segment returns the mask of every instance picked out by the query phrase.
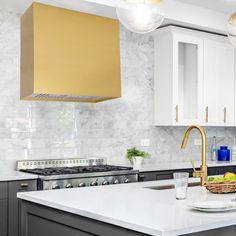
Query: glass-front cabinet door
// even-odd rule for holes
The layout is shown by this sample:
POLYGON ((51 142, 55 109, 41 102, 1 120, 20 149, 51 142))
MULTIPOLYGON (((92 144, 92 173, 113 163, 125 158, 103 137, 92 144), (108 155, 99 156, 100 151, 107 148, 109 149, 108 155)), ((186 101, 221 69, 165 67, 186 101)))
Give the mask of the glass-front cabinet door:
POLYGON ((183 125, 200 124, 203 122, 202 107, 203 72, 203 39, 192 36, 179 34, 174 34, 173 39, 173 87, 174 121, 176 125, 183 125))

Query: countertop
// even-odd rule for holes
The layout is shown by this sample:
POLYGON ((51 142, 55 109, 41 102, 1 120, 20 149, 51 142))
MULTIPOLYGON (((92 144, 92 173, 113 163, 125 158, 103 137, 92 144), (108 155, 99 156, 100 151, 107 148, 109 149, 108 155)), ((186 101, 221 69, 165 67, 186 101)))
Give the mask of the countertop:
MULTIPOLYGON (((191 162, 189 161, 185 161, 187 162, 164 162, 156 164, 149 164, 143 165, 143 167, 138 171, 143 172, 158 171, 183 169, 188 168, 192 168, 191 162)), ((207 161, 207 166, 210 167, 229 166, 236 166, 236 161, 225 162, 221 161, 222 162, 214 161, 207 161)), ((201 164, 201 162, 199 161, 195 161, 195 165, 197 169, 201 164)))
POLYGON ((0 172, 0 182, 6 181, 10 181, 25 180, 34 179, 38 179, 38 175, 30 174, 17 171, 8 171, 6 172, 0 172))
MULTIPOLYGON (((146 165, 142 167, 139 171, 142 172, 154 171, 169 170, 179 169, 192 168, 191 163, 189 162, 165 162, 163 163, 159 163, 156 165, 146 165)), ((0 170, 0 182, 3 181, 26 180, 24 179, 37 179, 38 177, 38 175, 30 174, 17 171, 5 171, 1 172, 0 170)), ((236 167, 236 161, 228 162, 214 162, 208 161, 207 164, 209 167, 218 166, 228 166, 235 165, 236 167)), ((197 162, 195 163, 196 167, 200 166, 200 162, 197 162)))
MULTIPOLYGON (((205 199, 230 200, 236 197, 236 194, 218 195, 209 193, 204 187, 188 187, 188 200, 176 200, 175 197, 174 189, 164 190, 154 190, 146 187, 172 184, 174 180, 166 180, 162 181, 156 181, 105 186, 55 190, 39 191, 38 192, 18 193, 18 198, 64 211, 83 216, 129 229, 156 236, 171 236, 203 231, 234 225, 236 224, 236 211, 224 213, 204 213, 191 210, 188 207, 189 202, 196 200, 205 199)), ((188 182, 195 182, 199 180, 191 178, 188 182)))

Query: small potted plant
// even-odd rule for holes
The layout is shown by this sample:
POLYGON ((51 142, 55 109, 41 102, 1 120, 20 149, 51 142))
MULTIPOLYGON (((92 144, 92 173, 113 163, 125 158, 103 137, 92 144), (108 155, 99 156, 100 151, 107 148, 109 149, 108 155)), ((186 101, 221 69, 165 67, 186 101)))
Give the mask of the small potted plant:
POLYGON ((138 149, 135 148, 137 147, 134 147, 130 149, 127 149, 127 159, 133 164, 133 168, 136 170, 140 169, 142 166, 142 162, 144 158, 146 158, 150 157, 150 154, 146 152, 138 150, 138 149))

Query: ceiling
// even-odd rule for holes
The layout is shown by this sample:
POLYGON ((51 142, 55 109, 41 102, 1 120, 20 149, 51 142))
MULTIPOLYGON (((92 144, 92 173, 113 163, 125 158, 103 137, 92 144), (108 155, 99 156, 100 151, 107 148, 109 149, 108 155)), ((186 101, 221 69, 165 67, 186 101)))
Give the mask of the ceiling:
MULTIPOLYGON (((189 4, 195 5, 206 8, 210 9, 229 14, 235 11, 236 11, 236 0, 176 0, 176 1, 189 4)), ((44 3, 46 3, 63 7, 67 7, 71 9, 79 10, 78 8, 82 7, 86 9, 87 8, 93 8, 92 4, 100 2, 104 5, 110 1, 104 0, 99 0, 101 1, 95 0, 36 0, 36 1, 44 3)), ((0 0, 0 9, 2 9, 19 13, 23 13, 27 8, 33 1, 34 0, 0 0)), ((113 3, 117 1, 118 0, 109 0, 113 2, 113 3)), ((163 0, 164 3, 167 0, 163 0)), ((110 5, 112 4, 108 4, 106 5, 110 5)))
MULTIPOLYGON (((177 24, 206 30, 214 32, 222 33, 226 33, 226 23, 229 16, 232 12, 236 11, 236 0, 162 0, 165 13, 165 23, 173 24, 177 24)), ((115 8, 121 0, 0 0, 0 10, 4 10, 20 14, 24 13, 25 11, 34 1, 56 6, 92 14, 100 16, 103 16, 117 19, 116 11, 115 8)))
POLYGON ((177 1, 189 4, 195 5, 206 8, 214 10, 225 13, 230 14, 236 11, 236 0, 177 0, 177 1))
POLYGON ((12 12, 21 13, 25 11, 30 5, 33 1, 29 0, 17 0, 19 1, 11 0, 0 0, 0 9, 5 10, 11 11, 12 12))
POLYGON ((65 8, 84 12, 98 15, 103 16, 111 17, 112 18, 116 18, 115 9, 108 4, 106 4, 108 0, 0 0, 0 9, 20 14, 24 13, 27 8, 34 2, 38 2, 65 8))
POLYGON ((6 10, 19 13, 24 12, 26 8, 30 5, 32 1, 28 0, 22 0, 18 1, 12 0, 0 0, 0 9, 6 10))

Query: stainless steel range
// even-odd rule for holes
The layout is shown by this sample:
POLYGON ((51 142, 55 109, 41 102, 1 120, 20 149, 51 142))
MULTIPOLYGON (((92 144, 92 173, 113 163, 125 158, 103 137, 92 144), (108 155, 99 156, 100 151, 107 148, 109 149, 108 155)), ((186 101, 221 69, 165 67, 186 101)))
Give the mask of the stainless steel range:
POLYGON ((26 160, 17 162, 17 170, 19 170, 27 173, 31 173, 39 175, 39 180, 38 189, 43 190, 66 188, 81 187, 103 185, 124 183, 137 182, 138 178, 138 171, 134 170, 130 167, 107 165, 105 158, 92 158, 88 159, 63 159, 41 160, 26 160))

